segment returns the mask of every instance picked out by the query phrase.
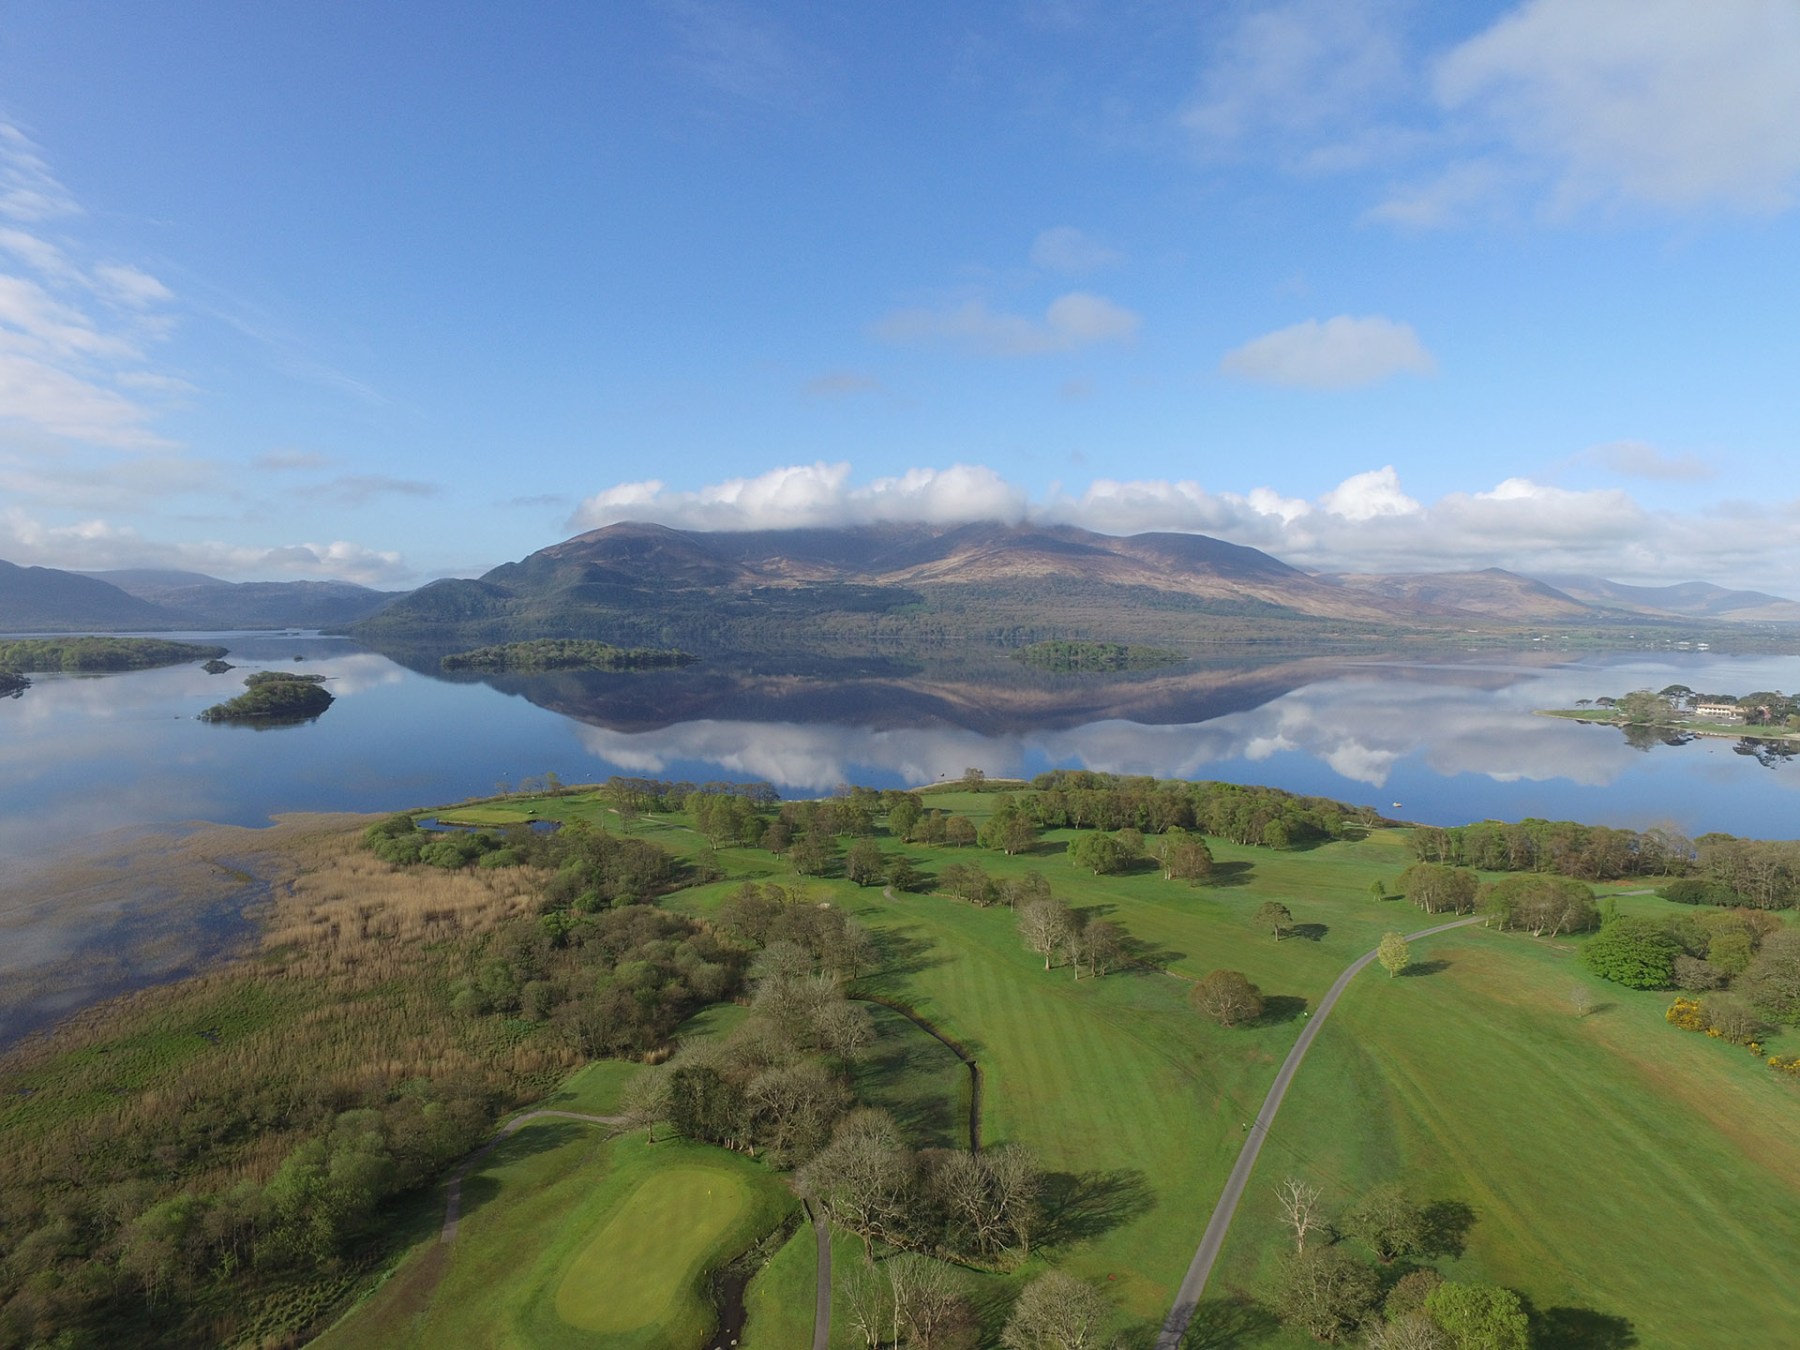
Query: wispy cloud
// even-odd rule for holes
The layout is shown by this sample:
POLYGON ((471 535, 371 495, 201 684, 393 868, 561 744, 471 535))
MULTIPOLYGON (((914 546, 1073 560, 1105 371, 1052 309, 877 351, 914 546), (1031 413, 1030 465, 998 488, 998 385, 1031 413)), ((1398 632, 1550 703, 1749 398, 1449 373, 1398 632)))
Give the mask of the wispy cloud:
POLYGON ((1647 442, 1632 440, 1623 440, 1592 447, 1577 458, 1623 475, 1663 481, 1699 481, 1715 478, 1718 472, 1715 468, 1691 453, 1667 454, 1647 442))
POLYGON ((1219 368, 1229 375, 1260 382, 1323 389, 1341 389, 1374 383, 1398 374, 1431 375, 1437 365, 1410 325, 1380 316, 1353 317, 1345 315, 1323 320, 1309 320, 1259 337, 1224 355, 1219 368))
POLYGON ((809 398, 830 399, 881 392, 884 386, 877 377, 863 372, 846 370, 823 373, 807 381, 802 390, 809 398))
POLYGON ((1033 242, 1029 257, 1033 265, 1044 270, 1073 275, 1091 272, 1117 266, 1125 260, 1122 253, 1074 226, 1060 226, 1042 231, 1033 242))
POLYGON ((147 351, 169 332, 171 291, 156 278, 139 268, 116 262, 88 265, 65 244, 44 238, 27 227, 43 221, 80 215, 78 204, 54 177, 38 148, 18 128, 0 122, 0 215, 15 222, 0 228, 0 251, 11 263, 0 272, 0 429, 50 436, 115 450, 166 450, 172 443, 151 428, 159 408, 153 400, 192 392, 184 380, 147 367, 147 351))
POLYGON ((981 300, 971 300, 943 309, 914 308, 894 312, 874 325, 872 332, 882 340, 895 343, 943 343, 985 356, 1009 357, 1034 356, 1068 352, 1097 344, 1130 342, 1141 327, 1140 315, 1104 297, 1086 292, 1070 292, 1051 302, 1039 318, 993 311, 981 300))
POLYGON ((672 21, 679 45, 679 65, 702 84, 733 98, 770 107, 788 108, 807 105, 817 92, 819 70, 826 62, 822 52, 775 24, 767 14, 752 7, 718 0, 664 0, 663 9, 672 21))
POLYGON ((359 506, 381 497, 393 496, 423 498, 441 495, 443 488, 435 483, 371 474, 339 475, 325 482, 290 489, 291 496, 343 506, 359 506))
POLYGON ((325 468, 337 463, 336 458, 322 452, 306 450, 278 450, 261 453, 252 460, 252 467, 258 470, 270 472, 289 472, 325 468))

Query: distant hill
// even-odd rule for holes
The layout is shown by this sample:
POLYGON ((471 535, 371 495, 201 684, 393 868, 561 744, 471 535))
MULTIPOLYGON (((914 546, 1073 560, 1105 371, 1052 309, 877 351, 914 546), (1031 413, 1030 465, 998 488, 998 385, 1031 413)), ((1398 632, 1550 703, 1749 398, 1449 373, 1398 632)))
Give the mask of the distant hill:
POLYGON ((208 628, 248 628, 271 627, 325 628, 346 626, 375 612, 403 592, 385 592, 342 581, 309 581, 232 583, 199 573, 150 569, 128 569, 85 574, 108 582, 133 595, 186 617, 192 626, 208 628))
POLYGON ((1449 616, 1473 616, 1517 622, 1581 621, 1596 618, 1593 606, 1545 583, 1494 567, 1480 571, 1412 574, 1340 574, 1324 576, 1319 579, 1361 593, 1403 603, 1415 614, 1449 616))
POLYGON ((1573 597, 1598 605, 1653 616, 1674 616, 1731 622, 1800 623, 1800 603, 1775 595, 1756 591, 1732 590, 1700 581, 1663 586, 1632 586, 1592 577, 1557 577, 1544 580, 1573 597))
POLYGON ((85 573, 0 562, 0 632, 90 632, 343 627, 378 610, 399 595, 336 581, 303 581, 272 583, 232 583, 198 573, 148 569, 85 573))
POLYGON ((92 632, 166 629, 179 626, 168 611, 96 578, 50 568, 20 566, 0 560, 0 632, 92 632))

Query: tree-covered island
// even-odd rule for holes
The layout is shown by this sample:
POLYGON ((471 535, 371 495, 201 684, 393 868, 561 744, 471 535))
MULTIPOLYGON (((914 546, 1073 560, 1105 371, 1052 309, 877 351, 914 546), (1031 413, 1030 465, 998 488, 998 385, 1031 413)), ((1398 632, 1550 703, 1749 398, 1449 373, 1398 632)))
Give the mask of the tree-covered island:
POLYGON ((15 675, 34 672, 71 672, 90 673, 131 671, 222 658, 227 648, 170 641, 165 639, 85 636, 32 639, 0 640, 0 673, 15 675))
POLYGON ((697 658, 679 649, 622 648, 600 641, 573 639, 539 639, 483 647, 444 656, 440 664, 444 670, 469 670, 496 673, 536 673, 573 670, 632 671, 683 667, 697 658))
POLYGON ((334 702, 333 696, 322 687, 324 676, 280 671, 258 671, 246 678, 246 693, 208 708, 198 715, 200 720, 210 722, 243 722, 273 724, 303 721, 319 716, 334 702))

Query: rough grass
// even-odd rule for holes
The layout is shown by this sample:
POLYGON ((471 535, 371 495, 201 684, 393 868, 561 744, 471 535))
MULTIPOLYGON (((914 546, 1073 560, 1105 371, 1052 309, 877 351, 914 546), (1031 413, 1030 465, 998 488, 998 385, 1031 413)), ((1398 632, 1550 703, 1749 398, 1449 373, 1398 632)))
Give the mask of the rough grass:
POLYGON ((814 1326, 817 1264, 815 1232, 810 1222, 803 1222, 751 1281, 745 1295, 747 1319, 739 1350, 801 1350, 810 1345, 814 1326))

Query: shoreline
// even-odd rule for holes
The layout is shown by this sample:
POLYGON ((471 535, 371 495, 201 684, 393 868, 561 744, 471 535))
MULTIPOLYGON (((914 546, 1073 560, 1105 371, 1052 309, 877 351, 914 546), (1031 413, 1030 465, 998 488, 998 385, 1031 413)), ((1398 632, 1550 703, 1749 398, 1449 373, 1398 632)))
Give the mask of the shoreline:
POLYGON ((1681 722, 1661 723, 1627 721, 1614 717, 1589 713, 1583 710, 1555 709, 1533 709, 1532 715, 1588 724, 1621 728, 1636 727, 1662 731, 1678 731, 1692 736, 1732 740, 1744 739, 1778 741, 1800 744, 1800 731, 1763 728, 1742 725, 1734 729, 1723 724, 1711 723, 1697 724, 1681 722))

